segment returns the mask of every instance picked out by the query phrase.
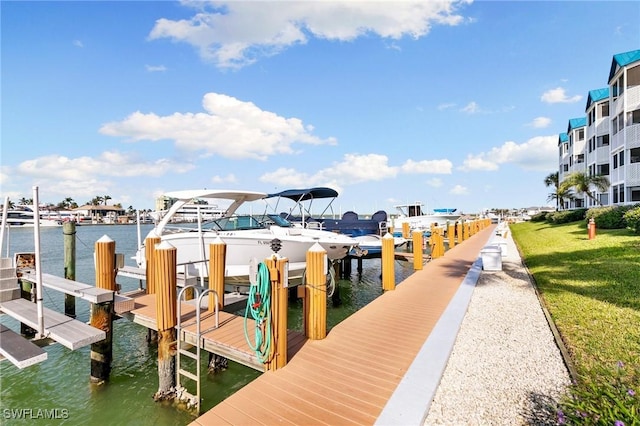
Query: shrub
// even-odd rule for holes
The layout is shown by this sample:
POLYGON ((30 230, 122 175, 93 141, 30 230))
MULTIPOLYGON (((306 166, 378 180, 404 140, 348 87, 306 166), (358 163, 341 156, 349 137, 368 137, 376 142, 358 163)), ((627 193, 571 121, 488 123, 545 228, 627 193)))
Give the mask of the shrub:
POLYGON ((531 216, 530 220, 533 222, 542 222, 546 221, 548 213, 550 212, 541 212, 531 216))
POLYGON ((636 205, 631 209, 626 212, 623 217, 624 221, 626 222, 626 226, 636 233, 636 234, 640 234, 640 205, 636 205))
POLYGON ((619 425, 632 426, 640 424, 638 420, 640 413, 640 401, 637 389, 630 388, 629 383, 637 383, 639 371, 629 370, 619 361, 615 371, 607 371, 604 377, 608 378, 602 383, 586 383, 573 386, 570 390, 569 394, 560 405, 562 407, 558 411, 558 424, 603 425, 619 425))
POLYGON ((586 215, 587 223, 592 217, 594 220, 597 228, 604 229, 624 229, 627 225, 623 215, 634 207, 632 206, 609 206, 605 207, 591 208, 586 215))
POLYGON ((561 224, 579 221, 584 220, 587 210, 585 209, 577 209, 573 210, 569 210, 550 213, 547 215, 546 220, 551 223, 556 224, 561 224))

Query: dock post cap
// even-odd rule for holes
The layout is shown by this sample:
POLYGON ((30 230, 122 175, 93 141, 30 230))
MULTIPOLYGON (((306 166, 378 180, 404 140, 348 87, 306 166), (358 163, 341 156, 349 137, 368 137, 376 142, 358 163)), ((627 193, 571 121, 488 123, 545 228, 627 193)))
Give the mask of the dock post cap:
POLYGON ((155 250, 168 250, 176 248, 168 242, 166 241, 161 241, 160 243, 156 244, 155 248, 157 249, 155 250))
POLYGON ((311 252, 326 252, 326 250, 317 242, 315 242, 309 249, 308 251, 311 252))
POLYGON ((98 240, 97 241, 97 242, 102 243, 106 243, 113 242, 113 241, 109 236, 105 234, 98 240))
POLYGON ((212 244, 216 244, 220 245, 225 244, 223 240, 221 239, 219 235, 217 235, 211 243, 212 244))
POLYGON ((385 239, 392 239, 393 237, 394 236, 390 233, 388 232, 382 237, 385 239))

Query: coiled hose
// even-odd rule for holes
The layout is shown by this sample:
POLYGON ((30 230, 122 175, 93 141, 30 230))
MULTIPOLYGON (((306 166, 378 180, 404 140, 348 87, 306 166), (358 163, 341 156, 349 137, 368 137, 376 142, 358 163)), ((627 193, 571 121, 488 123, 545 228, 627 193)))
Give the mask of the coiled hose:
POLYGON ((270 303, 271 290, 270 275, 267 265, 262 261, 258 266, 256 285, 251 285, 249 289, 249 294, 246 307, 244 321, 244 330, 246 340, 249 346, 256 354, 259 360, 263 364, 269 360, 271 341, 271 308, 270 303), (254 339, 254 343, 251 342, 248 330, 248 321, 249 313, 255 322, 254 339))

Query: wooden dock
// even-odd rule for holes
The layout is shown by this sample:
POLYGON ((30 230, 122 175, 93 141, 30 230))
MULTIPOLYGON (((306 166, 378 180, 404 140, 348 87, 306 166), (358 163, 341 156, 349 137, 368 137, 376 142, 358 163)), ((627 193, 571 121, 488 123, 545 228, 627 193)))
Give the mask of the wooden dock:
MULTIPOLYGON (((200 347, 208 352, 220 355, 231 360, 262 372, 265 368, 246 341, 244 327, 244 317, 221 311, 219 313, 219 327, 214 329, 214 319, 212 315, 206 315, 206 310, 201 310, 201 329, 203 333, 200 347)), ((135 305, 131 311, 122 315, 130 320, 147 328, 157 330, 156 313, 156 295, 141 294, 133 298, 135 305)), ((290 359, 299 350, 306 340, 303 334, 289 329, 288 336, 288 354, 290 359)), ((181 322, 185 323, 195 318, 195 304, 182 301, 181 310, 182 314, 181 322)), ((186 327, 183 331, 186 342, 196 346, 195 329, 195 324, 186 327)), ((247 318, 247 329, 252 338, 255 327, 255 321, 247 318)), ((235 303, 233 295, 225 294, 225 305, 235 303)), ((235 297, 245 297, 239 295, 235 297)))
POLYGON ((191 425, 217 425, 328 424, 333 425, 374 424, 459 287, 494 228, 490 226, 448 251, 445 256, 427 263, 423 269, 414 273, 392 291, 387 292, 334 327, 323 341, 307 341, 284 368, 273 372, 267 372, 195 420, 191 425))

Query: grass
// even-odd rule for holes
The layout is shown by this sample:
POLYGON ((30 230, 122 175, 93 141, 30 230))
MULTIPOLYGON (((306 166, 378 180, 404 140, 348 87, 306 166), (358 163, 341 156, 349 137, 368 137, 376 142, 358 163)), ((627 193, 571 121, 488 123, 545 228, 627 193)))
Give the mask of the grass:
MULTIPOLYGON (((640 238, 627 230, 598 230, 595 239, 589 240, 586 227, 583 222, 555 225, 529 222, 511 225, 511 231, 526 264, 535 279, 544 304, 552 316, 579 376, 580 395, 607 393, 613 376, 623 392, 640 390, 640 238), (618 371, 623 364, 627 372, 622 375, 618 371)), ((638 399, 634 398, 632 405, 638 404, 638 399)))

